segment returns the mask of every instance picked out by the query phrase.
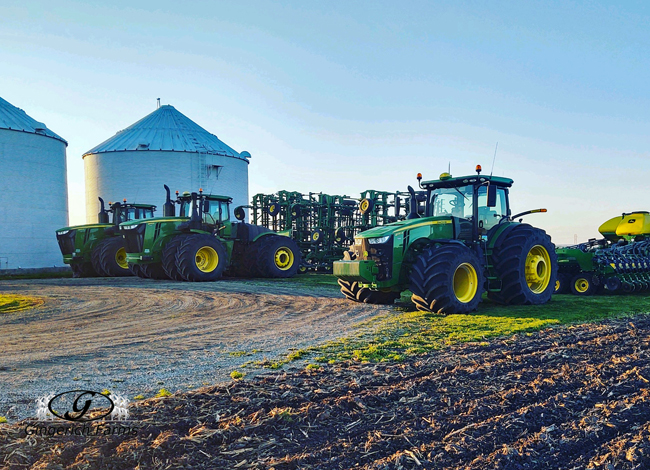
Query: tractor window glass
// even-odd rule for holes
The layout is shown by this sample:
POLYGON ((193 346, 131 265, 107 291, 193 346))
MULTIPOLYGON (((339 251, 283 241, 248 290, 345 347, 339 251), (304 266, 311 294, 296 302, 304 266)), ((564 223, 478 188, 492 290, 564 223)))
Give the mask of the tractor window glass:
POLYGON ((180 216, 183 217, 191 217, 191 200, 185 200, 181 202, 180 212, 180 216))
POLYGON ((225 222, 229 220, 230 216, 229 215, 229 204, 226 202, 221 201, 221 220, 225 222))
POLYGON ((134 208, 130 208, 123 210, 123 221, 135 220, 137 218, 136 215, 136 209, 134 208))
POLYGON ((153 209, 139 209, 140 213, 140 218, 144 219, 149 218, 153 218, 153 209))
POLYGON ((435 191, 432 196, 433 212, 433 216, 452 216, 469 219, 472 217, 472 203, 473 199, 471 186, 456 188, 442 188, 435 191))
POLYGON ((495 207, 487 207, 487 186, 480 186, 478 194, 478 210, 479 224, 484 230, 488 230, 498 223, 503 216, 507 215, 507 210, 505 193, 505 189, 501 188, 497 188, 496 197, 496 203, 495 207))

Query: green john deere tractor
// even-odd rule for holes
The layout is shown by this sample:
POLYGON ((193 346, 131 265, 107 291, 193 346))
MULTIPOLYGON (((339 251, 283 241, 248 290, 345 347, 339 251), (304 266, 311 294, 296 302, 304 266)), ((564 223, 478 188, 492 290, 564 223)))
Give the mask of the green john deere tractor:
POLYGON ((75 277, 110 276, 108 277, 133 275, 126 262, 126 253, 123 239, 118 229, 119 224, 126 221, 152 218, 156 207, 152 205, 123 203, 109 203, 109 210, 105 209, 105 202, 99 197, 100 207, 97 224, 82 225, 67 227, 57 230, 56 235, 63 258, 64 263, 69 264, 75 277))
POLYGON ((289 238, 264 227, 244 223, 245 214, 242 207, 235 208, 234 213, 239 222, 231 222, 229 206, 232 198, 224 196, 185 192, 172 202, 169 188, 165 185, 167 195, 163 210, 163 217, 120 224, 120 231, 125 238, 126 260, 137 275, 144 278, 169 279, 180 281, 215 281, 225 274, 240 277, 266 277, 283 278, 295 276, 300 264, 300 252, 295 242, 289 238), (179 216, 175 215, 176 203, 181 207, 179 216))
POLYGON ((456 177, 444 172, 438 180, 423 181, 418 173, 420 188, 426 191, 424 213, 420 215, 418 198, 410 185, 410 213, 405 220, 371 229, 356 235, 354 242, 341 261, 334 262, 334 274, 338 277, 342 292, 348 299, 365 303, 391 304, 408 288, 412 293, 412 300, 420 311, 443 313, 466 313, 476 309, 485 290, 492 299, 505 304, 542 304, 549 301, 553 293, 557 270, 555 248, 549 236, 542 230, 514 220, 528 214, 547 211, 540 208, 512 216, 509 201, 509 190, 514 180, 502 177, 482 176, 480 164, 475 175, 456 177))

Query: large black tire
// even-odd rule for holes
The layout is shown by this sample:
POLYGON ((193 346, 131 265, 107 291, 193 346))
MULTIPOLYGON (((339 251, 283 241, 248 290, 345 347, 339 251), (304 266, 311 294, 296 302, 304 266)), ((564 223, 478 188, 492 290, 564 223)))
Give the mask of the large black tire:
POLYGON ((545 231, 526 224, 519 224, 499 239, 493 251, 493 262, 495 270, 502 283, 501 291, 492 293, 490 298, 507 305, 537 305, 547 303, 551 298, 554 292, 558 266, 555 246, 545 231))
POLYGON ((70 265, 73 273, 73 278, 77 278, 96 277, 97 273, 95 272, 91 263, 85 262, 87 263, 74 263, 70 265))
POLYGON ((569 292, 569 287, 571 276, 569 273, 558 273, 555 283, 554 294, 563 294, 569 292))
POLYGON ((387 292, 377 291, 362 287, 356 282, 338 279, 338 283, 341 288, 341 293, 348 299, 353 301, 374 304, 384 304, 389 305, 394 303, 400 296, 400 292, 387 292))
POLYGON ((260 238, 252 245, 251 258, 251 262, 253 266, 253 272, 255 276, 270 278, 289 278, 295 276, 301 263, 301 253, 295 241, 288 237, 276 235, 268 235, 260 238))
POLYGON ((184 237, 178 247, 176 254, 176 268, 183 280, 192 282, 215 281, 221 277, 227 263, 227 253, 221 242, 213 236, 205 234, 192 234, 184 237))
POLYGON ((104 239, 97 244, 93 249, 91 253, 91 262, 93 270, 97 276, 102 277, 107 277, 110 275, 104 271, 101 261, 101 254, 103 247, 110 239, 104 239))
POLYGON ((103 241, 98 248, 100 248, 99 257, 99 262, 102 269, 105 274, 112 277, 132 276, 133 274, 129 268, 126 259, 126 252, 124 244, 124 239, 121 237, 112 237, 103 241))
POLYGON ((184 280, 178 271, 176 264, 176 254, 179 246, 183 240, 187 235, 177 235, 167 242, 162 251, 161 257, 162 259, 161 263, 164 271, 171 280, 180 281, 184 280))
POLYGON ((145 276, 141 274, 141 269, 140 265, 134 264, 129 263, 128 266, 133 275, 138 277, 145 278, 145 276))
POLYGON ((147 264, 141 264, 138 274, 139 277, 148 278, 158 280, 164 280, 169 278, 162 267, 162 263, 151 263, 147 264))
POLYGON ((572 294, 580 296, 588 296, 593 295, 597 292, 597 287, 595 282, 591 273, 580 273, 572 277, 570 281, 570 289, 572 294))
POLYGON ((468 248, 459 244, 447 244, 445 245, 429 246, 422 251, 414 263, 410 276, 410 289, 413 294, 411 299, 419 311, 448 314, 461 314, 473 311, 477 308, 484 290, 484 279, 482 265, 477 256, 468 248))

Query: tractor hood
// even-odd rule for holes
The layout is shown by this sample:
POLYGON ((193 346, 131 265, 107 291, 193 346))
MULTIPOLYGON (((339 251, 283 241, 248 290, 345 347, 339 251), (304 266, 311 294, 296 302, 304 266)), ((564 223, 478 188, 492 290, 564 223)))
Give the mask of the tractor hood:
POLYGON ((71 230, 87 229, 104 228, 112 227, 114 225, 110 224, 86 224, 88 225, 83 225, 71 226, 58 229, 56 231, 57 234, 60 234, 60 232, 67 232, 71 230))
POLYGON ((143 223, 150 223, 173 222, 183 222, 191 219, 188 217, 153 217, 155 218, 142 219, 138 219, 125 222, 121 223, 119 227, 124 227, 142 224, 143 223))
POLYGON ((400 221, 386 225, 374 227, 356 235, 355 238, 377 238, 386 236, 401 232, 425 225, 446 224, 452 223, 452 216, 439 216, 437 217, 431 217, 411 219, 400 221))

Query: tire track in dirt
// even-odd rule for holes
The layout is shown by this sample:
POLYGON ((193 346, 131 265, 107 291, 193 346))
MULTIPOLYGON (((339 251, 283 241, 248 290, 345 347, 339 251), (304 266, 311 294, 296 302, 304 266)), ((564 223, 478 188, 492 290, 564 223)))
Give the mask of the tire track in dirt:
POLYGON ((0 316, 0 394, 33 398, 48 386, 79 388, 73 379, 82 377, 88 385, 137 394, 161 388, 159 382, 171 390, 188 383, 196 385, 226 379, 233 368, 247 360, 260 360, 286 354, 289 348, 299 348, 344 335, 357 323, 383 312, 388 308, 346 302, 335 289, 304 288, 299 285, 276 286, 268 281, 246 281, 230 280, 214 283, 191 283, 159 282, 134 278, 74 279, 15 281, 0 283, 0 291, 47 297, 42 308, 0 316), (235 351, 251 351, 255 349, 262 351, 245 358, 236 358, 227 353, 235 351))

